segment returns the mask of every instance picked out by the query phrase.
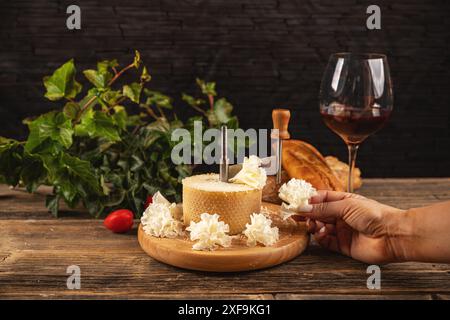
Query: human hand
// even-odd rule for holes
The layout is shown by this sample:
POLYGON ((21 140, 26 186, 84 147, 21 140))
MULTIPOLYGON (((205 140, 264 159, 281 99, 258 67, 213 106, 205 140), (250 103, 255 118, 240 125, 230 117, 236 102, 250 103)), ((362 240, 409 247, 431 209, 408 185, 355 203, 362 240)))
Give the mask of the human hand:
POLYGON ((303 212, 299 213, 300 218, 305 216, 309 232, 313 234, 317 242, 324 247, 367 263, 381 263, 397 261, 398 243, 394 243, 396 239, 395 235, 399 228, 401 215, 404 211, 355 194, 331 191, 318 191, 318 195, 311 198, 310 205, 304 210, 310 212, 303 212))

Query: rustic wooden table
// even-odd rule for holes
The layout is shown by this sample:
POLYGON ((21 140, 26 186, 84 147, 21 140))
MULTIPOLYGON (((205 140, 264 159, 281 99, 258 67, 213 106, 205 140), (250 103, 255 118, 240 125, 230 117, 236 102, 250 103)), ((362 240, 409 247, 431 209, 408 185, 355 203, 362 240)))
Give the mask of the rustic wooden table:
MULTIPOLYGON (((44 299, 63 298, 158 298, 165 299, 184 298, 271 299, 337 299, 341 298, 358 299, 450 299, 450 265, 419 263, 396 263, 381 266, 381 290, 368 290, 366 284, 368 275, 366 271, 367 265, 327 251, 312 243, 303 255, 283 265, 260 271, 226 274, 213 274, 183 270, 160 263, 147 256, 139 247, 135 232, 123 235, 114 234, 102 227, 102 221, 90 219, 84 214, 69 212, 59 219, 53 218, 44 208, 42 195, 31 195, 0 185, 0 298, 33 298, 44 299), (68 290, 66 286, 67 277, 66 270, 69 265, 78 265, 81 269, 81 290, 68 290)), ((450 178, 436 179, 366 179, 360 193, 388 204, 403 208, 415 207, 450 199, 450 178)))

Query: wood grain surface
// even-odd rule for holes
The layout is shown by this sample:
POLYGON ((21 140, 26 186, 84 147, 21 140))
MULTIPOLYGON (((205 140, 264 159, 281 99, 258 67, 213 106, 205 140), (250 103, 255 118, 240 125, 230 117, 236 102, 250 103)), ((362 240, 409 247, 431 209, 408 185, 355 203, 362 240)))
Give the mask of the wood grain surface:
POLYGON ((157 260, 178 267, 193 270, 215 272, 227 272, 248 271, 262 269, 272 267, 291 260, 303 252, 309 243, 309 236, 305 222, 297 223, 291 220, 284 221, 280 218, 279 213, 281 208, 279 205, 263 202, 262 206, 272 215, 272 225, 278 227, 279 231, 279 240, 272 246, 265 247, 258 245, 254 247, 247 247, 245 238, 241 237, 232 240, 231 246, 227 248, 219 248, 213 251, 197 251, 192 249, 192 246, 195 242, 189 240, 189 237, 185 235, 174 238, 162 238, 154 237, 145 233, 141 224, 138 228, 138 240, 141 247, 148 255, 157 260))
MULTIPOLYGON (((264 270, 234 273, 210 273, 185 270, 163 264, 151 258, 142 251, 137 241, 136 228, 128 234, 114 234, 104 228, 100 220, 88 219, 86 214, 72 211, 64 212, 58 220, 54 218, 45 210, 43 195, 29 195, 21 191, 11 190, 5 186, 0 186, 0 298, 64 299, 76 298, 121 299, 127 298, 174 299, 330 299, 448 299, 450 295, 450 265, 407 262, 381 265, 381 290, 369 290, 366 285, 367 277, 366 271, 367 265, 343 256, 326 251, 313 242, 303 254, 287 263, 264 270), (78 265, 81 270, 81 290, 68 290, 66 286, 67 277, 66 268, 71 265, 78 265)), ((437 179, 366 179, 360 193, 388 204, 403 208, 415 207, 450 199, 450 178, 437 179)))

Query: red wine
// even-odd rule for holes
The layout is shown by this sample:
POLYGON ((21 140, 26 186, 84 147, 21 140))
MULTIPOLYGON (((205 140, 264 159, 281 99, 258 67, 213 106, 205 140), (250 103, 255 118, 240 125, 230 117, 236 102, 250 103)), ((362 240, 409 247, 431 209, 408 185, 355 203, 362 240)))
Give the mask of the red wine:
POLYGON ((369 136, 381 128, 389 118, 392 110, 385 110, 377 108, 374 112, 363 112, 359 110, 345 108, 336 114, 330 113, 330 109, 320 111, 325 123, 329 128, 340 136, 348 144, 359 144, 369 136))

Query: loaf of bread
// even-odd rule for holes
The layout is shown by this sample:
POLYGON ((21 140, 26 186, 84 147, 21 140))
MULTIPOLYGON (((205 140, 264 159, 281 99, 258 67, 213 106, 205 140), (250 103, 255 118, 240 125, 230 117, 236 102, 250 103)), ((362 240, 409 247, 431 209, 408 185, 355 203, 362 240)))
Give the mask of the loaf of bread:
POLYGON ((287 173, 290 178, 295 178, 302 179, 312 184, 317 190, 327 190, 344 191, 344 186, 336 176, 328 165, 325 159, 316 148, 306 142, 299 140, 283 140, 282 160, 282 164, 287 173))
MULTIPOLYGON (((278 196, 278 190, 282 184, 288 181, 292 178, 302 179, 307 181, 313 185, 317 190, 324 190, 345 191, 348 177, 348 165, 331 156, 323 157, 318 150, 311 145, 301 140, 283 140, 283 147, 282 163, 283 169, 281 183, 277 184, 274 176, 268 176, 266 184, 263 190, 263 201, 280 204, 281 202, 278 196)), ((359 169, 355 168, 353 175, 353 185, 355 189, 362 185, 361 174, 359 169)))
MULTIPOLYGON (((333 156, 326 156, 325 159, 328 165, 332 170, 337 178, 340 180, 343 185, 347 185, 348 176, 349 172, 349 167, 346 163, 339 161, 339 159, 333 156)), ((356 189, 361 187, 362 185, 361 173, 360 169, 355 167, 352 174, 353 178, 353 188, 356 189)))

